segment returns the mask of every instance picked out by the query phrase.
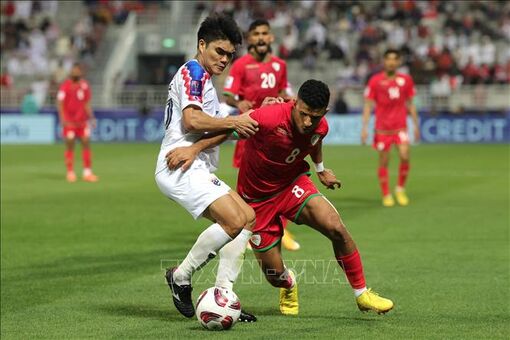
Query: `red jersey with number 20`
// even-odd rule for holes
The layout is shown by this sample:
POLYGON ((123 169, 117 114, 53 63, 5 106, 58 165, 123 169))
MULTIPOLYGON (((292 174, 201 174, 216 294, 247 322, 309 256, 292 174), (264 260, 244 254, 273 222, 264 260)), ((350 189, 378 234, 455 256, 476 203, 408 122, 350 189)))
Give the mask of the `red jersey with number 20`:
POLYGON ((387 77, 385 72, 379 72, 371 77, 365 90, 365 98, 375 101, 375 129, 388 131, 393 130, 406 129, 407 105, 407 101, 413 98, 416 92, 413 80, 409 75, 401 73, 397 73, 393 79, 387 77))
POLYGON ((235 61, 230 70, 229 75, 226 79, 224 89, 224 93, 230 93, 238 96, 242 99, 254 102, 253 108, 259 108, 265 97, 277 97, 280 91, 287 89, 287 72, 285 62, 279 58, 272 56, 268 62, 258 62, 252 55, 248 53, 235 61))
POLYGON ((322 118, 314 131, 309 134, 302 134, 292 125, 291 112, 295 102, 289 102, 258 108, 249 115, 259 123, 259 131, 252 137, 247 140, 245 154, 242 160, 238 178, 237 190, 242 197, 248 200, 257 200, 266 198, 280 192, 290 185, 299 175, 306 172, 310 169, 309 164, 304 159, 314 148, 318 146, 329 130, 326 119, 322 118))

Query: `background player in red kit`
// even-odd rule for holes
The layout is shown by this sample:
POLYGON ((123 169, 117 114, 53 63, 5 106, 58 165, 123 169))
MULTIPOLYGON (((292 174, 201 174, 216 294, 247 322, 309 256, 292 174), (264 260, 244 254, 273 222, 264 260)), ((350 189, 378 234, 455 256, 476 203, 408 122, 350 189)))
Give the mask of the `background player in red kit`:
MULTIPOLYGON (((228 105, 238 108, 241 114, 251 109, 255 109, 260 107, 266 97, 287 97, 287 90, 288 84, 286 63, 281 59, 271 54, 271 43, 275 40, 271 31, 269 22, 263 19, 259 19, 252 22, 249 27, 247 37, 248 53, 238 59, 233 63, 228 76, 225 82, 224 93, 228 105)), ((236 169, 240 167, 242 157, 245 152, 245 147, 246 140, 242 139, 237 141, 233 158, 233 165, 236 169)), ((282 241, 285 248, 289 250, 298 250, 300 247, 299 243, 295 241, 291 233, 286 231, 282 241)))
MULTIPOLYGON (((286 96, 285 92, 287 85, 287 71, 285 62, 271 53, 271 43, 275 40, 267 20, 259 19, 252 22, 249 27, 247 38, 248 50, 247 54, 239 58, 233 63, 228 76, 225 81, 224 94, 228 105, 238 108, 241 114, 253 108, 259 108, 266 97, 271 97, 286 96)), ((239 140, 236 144, 233 161, 233 166, 239 168, 244 149, 245 140, 239 140)))
POLYGON ((398 50, 389 49, 384 54, 384 71, 376 74, 371 77, 365 90, 365 101, 362 118, 362 143, 365 144, 368 134, 368 124, 372 108, 375 102, 375 132, 373 146, 379 153, 379 161, 378 176, 383 196, 383 205, 389 207, 395 204, 389 188, 388 170, 389 158, 389 153, 393 144, 398 148, 400 160, 398 183, 395 190, 395 195, 398 203, 403 206, 408 205, 409 200, 405 192, 405 184, 410 167, 409 156, 409 141, 406 120, 408 110, 413 120, 415 141, 419 140, 420 136, 417 111, 412 101, 415 94, 415 88, 413 80, 409 75, 397 72, 400 62, 400 54, 398 50))
MULTIPOLYGON (((340 187, 340 183, 332 171, 324 168, 322 156, 322 141, 329 129, 325 117, 330 95, 327 85, 317 80, 308 80, 299 89, 297 101, 262 107, 250 113, 251 117, 259 123, 259 130, 254 136, 247 140, 246 149, 250 156, 243 158, 239 172, 237 189, 240 195, 255 210, 256 220, 250 243, 268 281, 275 287, 280 287, 280 309, 283 314, 299 314, 297 284, 293 272, 288 270, 283 263, 280 245, 280 240, 284 229, 283 219, 289 219, 299 224, 305 224, 320 232, 332 241, 335 258, 344 271, 354 291, 359 309, 363 311, 373 310, 378 313, 385 313, 393 308, 393 301, 379 296, 366 287, 361 259, 356 246, 335 208, 317 189, 309 177, 311 169, 304 158, 310 154, 320 181, 329 189, 340 187)), ((186 158, 180 149, 179 157, 172 156, 168 163, 170 167, 180 165, 186 158)), ((239 268, 230 271, 239 274, 239 268)), ((199 147, 206 148, 208 144, 204 143, 199 147)))
POLYGON ((65 157, 65 161, 67 169, 67 181, 72 182, 76 182, 76 175, 73 168, 75 139, 79 138, 82 144, 83 170, 83 181, 95 182, 99 179, 92 171, 91 166, 90 133, 90 128, 95 126, 95 119, 90 104, 91 94, 90 87, 87 81, 82 78, 82 71, 79 64, 74 64, 71 70, 70 78, 63 82, 59 89, 57 97, 57 105, 60 122, 63 128, 63 136, 66 146, 65 157))

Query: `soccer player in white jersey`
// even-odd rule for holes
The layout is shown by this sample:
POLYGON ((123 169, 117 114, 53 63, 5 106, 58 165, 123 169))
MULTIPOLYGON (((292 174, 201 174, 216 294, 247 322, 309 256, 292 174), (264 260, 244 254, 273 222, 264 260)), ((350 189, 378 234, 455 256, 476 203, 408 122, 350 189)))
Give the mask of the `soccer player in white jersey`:
POLYGON ((234 20, 227 16, 213 14, 201 23, 197 36, 198 40, 196 57, 182 65, 169 85, 169 93, 165 113, 165 124, 166 130, 158 158, 155 177, 157 185, 164 195, 183 206, 194 218, 205 217, 213 222, 199 236, 184 260, 175 268, 167 269, 166 279, 171 291, 174 304, 180 313, 187 317, 193 317, 195 312, 191 294, 191 275, 219 253, 220 259, 220 268, 216 285, 226 289, 232 289, 233 279, 237 274, 231 275, 226 262, 242 259, 247 242, 251 235, 251 229, 255 221, 255 213, 239 195, 213 173, 218 166, 219 150, 218 145, 226 139, 224 132, 229 129, 241 136, 248 137, 256 133, 258 123, 246 115, 232 116, 220 111, 220 104, 211 77, 222 73, 233 58, 236 48, 242 42, 242 36, 234 20), (184 162, 179 170, 168 169, 166 158, 176 147, 197 145, 189 150, 197 156, 194 161, 184 162), (211 142, 212 138, 216 147, 199 152, 201 140, 211 142))

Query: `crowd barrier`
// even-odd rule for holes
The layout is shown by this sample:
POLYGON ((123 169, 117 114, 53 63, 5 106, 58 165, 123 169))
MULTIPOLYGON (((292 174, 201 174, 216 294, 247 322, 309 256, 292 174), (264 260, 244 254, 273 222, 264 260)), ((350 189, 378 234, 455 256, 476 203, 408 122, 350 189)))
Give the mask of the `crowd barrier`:
MULTIPOLYGON (((420 118, 421 143, 510 143, 510 111, 503 114, 464 115, 460 116, 428 116, 421 113, 420 118)), ((145 116, 141 116, 136 110, 99 110, 95 112, 97 119, 97 127, 92 131, 91 140, 98 142, 159 142, 163 138, 164 132, 162 111, 154 111, 145 116)), ((61 131, 55 111, 51 110, 46 110, 38 115, 22 115, 18 112, 1 112, 1 144, 51 144, 62 140, 61 131)), ((360 114, 350 114, 344 115, 328 114, 329 133, 325 140, 325 144, 360 144, 361 118, 360 114)), ((371 120, 369 132, 372 133, 373 122, 371 120)), ((409 117, 408 122, 412 132, 412 123, 409 117)), ((413 142, 413 133, 408 134, 413 142)))

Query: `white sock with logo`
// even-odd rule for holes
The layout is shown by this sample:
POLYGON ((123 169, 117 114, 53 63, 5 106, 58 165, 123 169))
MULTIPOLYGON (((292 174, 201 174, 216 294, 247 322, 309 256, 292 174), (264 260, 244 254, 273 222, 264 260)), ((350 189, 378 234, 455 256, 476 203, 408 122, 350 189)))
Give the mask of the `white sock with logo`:
POLYGON ((243 263, 246 246, 252 234, 252 232, 244 228, 239 235, 235 239, 224 246, 219 252, 220 259, 219 260, 219 265, 216 280, 216 286, 229 290, 233 290, 233 284, 236 280, 240 272, 243 263))
POLYGON ((174 280, 178 285, 189 284, 191 283, 192 274, 203 266, 209 261, 216 256, 217 252, 226 244, 232 240, 232 239, 219 224, 214 223, 202 232, 197 239, 197 240, 185 258, 174 273, 174 280))

